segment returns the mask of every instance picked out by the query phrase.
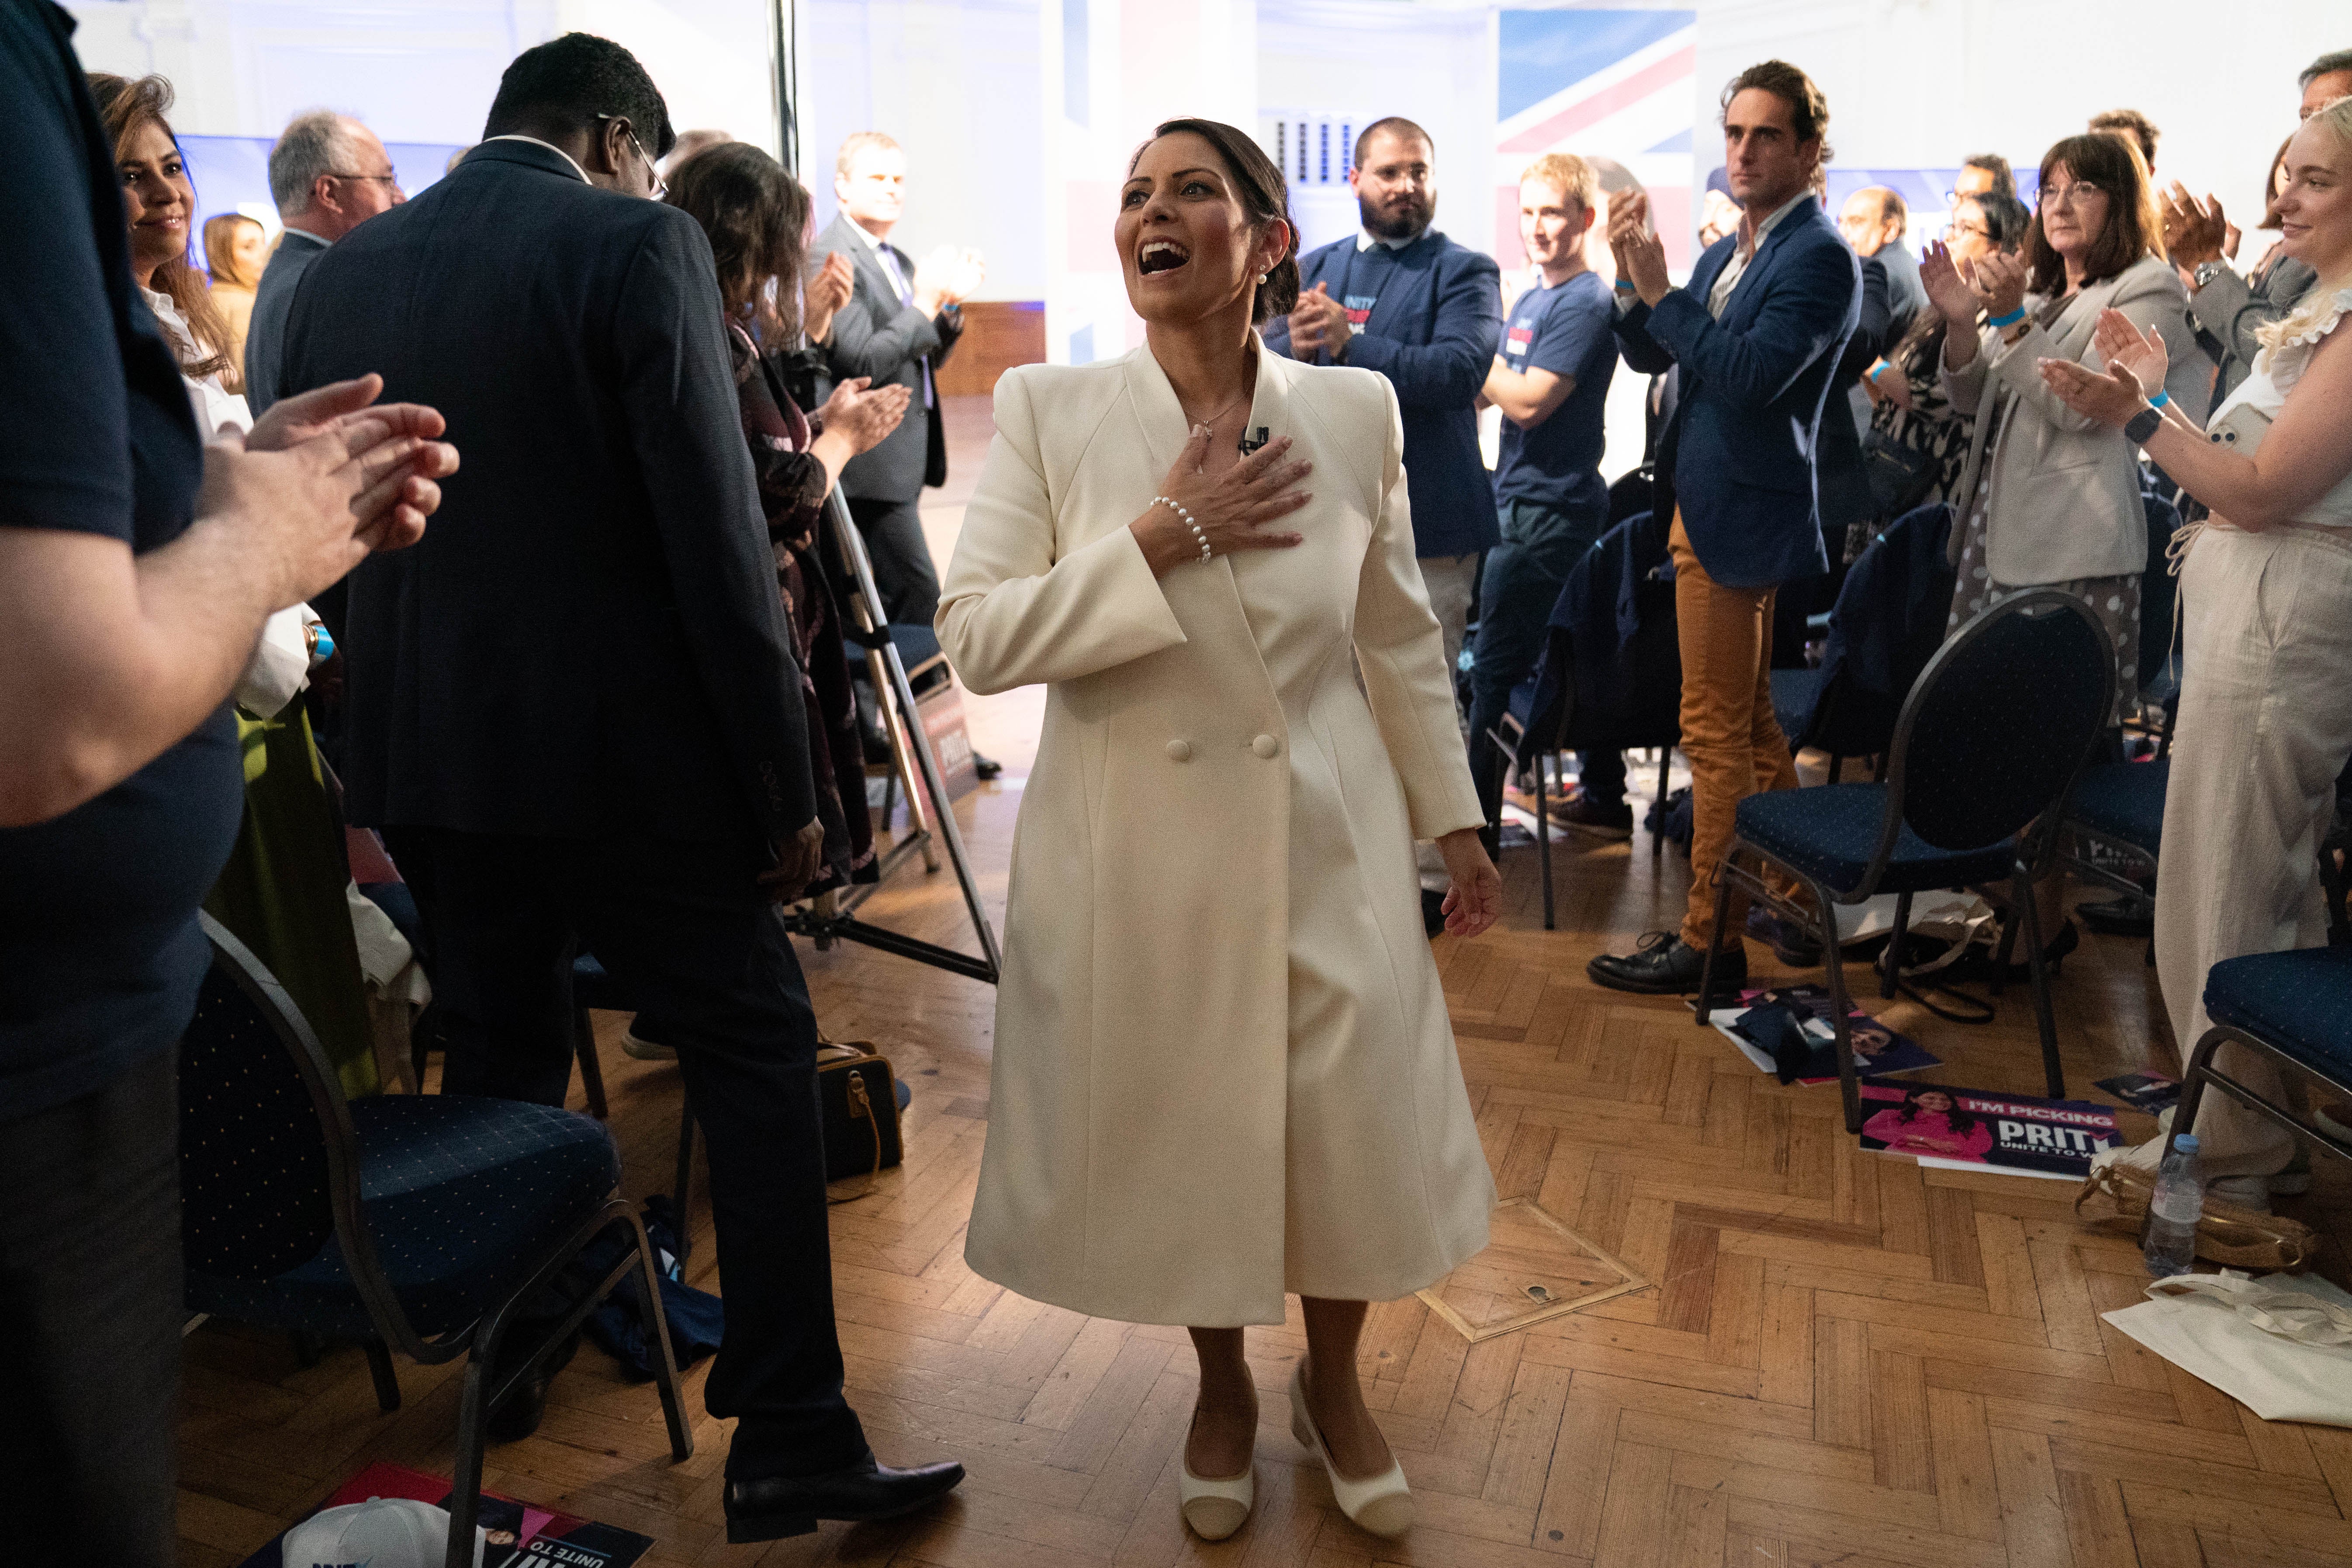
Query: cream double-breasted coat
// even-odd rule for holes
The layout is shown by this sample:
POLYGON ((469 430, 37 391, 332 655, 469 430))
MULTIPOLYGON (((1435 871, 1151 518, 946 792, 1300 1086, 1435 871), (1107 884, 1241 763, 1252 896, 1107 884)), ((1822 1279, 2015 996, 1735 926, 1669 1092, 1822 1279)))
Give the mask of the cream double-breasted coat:
POLYGON ((1009 371, 996 389, 996 434, 945 582, 937 629, 959 677, 977 693, 1047 683, 1045 730, 1018 819, 997 1012, 990 1131, 966 1251, 972 1268, 1024 1295, 1118 1321, 1218 1326, 1280 1321, 1284 1293, 1388 1300, 1427 1284, 1485 1245, 1493 1194, 1421 918, 1412 842, 1480 823, 1433 617, 1414 555, 1394 394, 1375 373, 1307 366, 1261 352, 1250 422, 1314 462, 1312 503, 1281 522, 1305 543, 1181 565, 1156 581, 1128 524, 1148 507, 1185 441, 1187 424, 1165 374, 1145 348, 1112 363, 1009 371))

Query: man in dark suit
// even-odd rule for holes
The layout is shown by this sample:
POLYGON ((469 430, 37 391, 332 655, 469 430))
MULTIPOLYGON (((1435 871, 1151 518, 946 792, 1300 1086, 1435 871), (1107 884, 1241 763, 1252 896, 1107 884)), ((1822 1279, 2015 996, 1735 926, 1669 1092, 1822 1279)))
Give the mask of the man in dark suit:
POLYGON ((978 289, 984 277, 977 252, 940 248, 918 262, 888 241, 902 215, 907 160, 898 142, 879 132, 863 131, 845 139, 836 160, 835 191, 842 208, 809 252, 813 274, 835 251, 851 260, 854 282, 851 300, 835 313, 824 348, 828 371, 836 381, 864 376, 875 386, 905 385, 914 394, 908 416, 888 437, 845 465, 839 484, 869 552, 886 613, 892 623, 930 625, 938 610, 939 577, 921 528, 919 501, 922 489, 944 484, 947 469, 945 437, 935 374, 963 331, 960 302, 978 289))
MULTIPOLYGON (((1885 272, 1886 321, 1876 354, 1862 367, 1865 372, 1885 351, 1900 342, 1928 304, 1916 258, 1903 239, 1907 228, 1907 205, 1900 193, 1885 186, 1868 186, 1851 194, 1841 210, 1837 226, 1864 262, 1875 261, 1885 272)), ((1874 405, 1858 379, 1847 395, 1856 432, 1868 428, 1874 405)))
POLYGON ((658 203, 654 162, 673 142, 664 100, 633 56, 611 42, 575 32, 523 53, 506 71, 479 144, 446 179, 316 257, 301 279, 287 325, 287 386, 314 387, 364 362, 407 398, 432 389, 466 452, 429 549, 351 579, 346 783, 352 820, 383 829, 420 901, 447 1038, 443 1090, 561 1104, 570 1078, 570 967, 575 945, 593 952, 673 1045, 706 1140, 729 1324, 706 1394, 713 1415, 740 1417, 727 1467, 730 1539, 762 1540, 805 1531, 813 1519, 873 1519, 922 1506, 961 1479, 960 1466, 879 1469, 846 1403, 832 1311, 814 1015, 775 901, 793 898, 816 868, 821 845, 802 705, 727 349, 711 248, 688 215, 658 203))
POLYGON ((283 338, 288 310, 301 274, 317 255, 367 219, 405 201, 388 153, 374 133, 358 121, 327 110, 311 110, 291 121, 270 150, 268 179, 285 231, 258 283, 246 343, 244 363, 245 395, 257 420, 281 395, 283 338))
POLYGON ((1449 670, 1458 664, 1479 557, 1500 541, 1496 501, 1478 444, 1475 405, 1500 342, 1502 320, 1498 268, 1494 261, 1434 232, 1433 142, 1411 121, 1391 117, 1372 123, 1358 138, 1349 178, 1359 197, 1362 232, 1310 252, 1300 260, 1302 292, 1296 310, 1264 329, 1266 348, 1308 363, 1377 370, 1392 383, 1401 406, 1409 493, 1417 554, 1444 635, 1449 670))
POLYGON ((1677 367, 1678 396, 1656 458, 1656 512, 1670 517, 1682 670, 1681 742, 1694 777, 1693 881, 1678 933, 1653 932, 1632 956, 1600 955, 1587 968, 1598 984, 1652 994, 1695 991, 1706 952, 1726 936, 1717 977, 1735 988, 1746 980, 1745 951, 1737 933, 1713 930, 1714 877, 1730 840, 1738 801, 1755 791, 1796 786, 1790 745, 1774 721, 1769 679, 1776 588, 1826 571, 1816 493, 1816 449, 1824 400, 1861 308, 1860 264, 1811 192, 1829 115, 1822 91, 1796 67, 1769 60, 1737 77, 1723 95, 1727 178, 1744 213, 1738 232, 1707 247, 1683 289, 1670 286, 1662 243, 1646 229, 1646 202, 1637 196, 1612 213, 1611 238, 1618 269, 1619 341, 1628 364, 1649 374, 1677 367))

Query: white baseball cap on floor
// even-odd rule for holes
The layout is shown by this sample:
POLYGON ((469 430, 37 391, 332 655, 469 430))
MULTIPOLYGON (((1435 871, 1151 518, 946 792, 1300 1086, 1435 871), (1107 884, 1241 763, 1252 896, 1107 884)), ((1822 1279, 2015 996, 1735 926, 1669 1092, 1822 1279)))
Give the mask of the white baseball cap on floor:
MULTIPOLYGON (((445 1562, 451 1515, 436 1505, 410 1499, 373 1498, 364 1502, 325 1510, 287 1532, 281 1546, 284 1568, 436 1568, 445 1562)), ((477 1527, 473 1561, 478 1568, 483 1559, 485 1532, 477 1527)))

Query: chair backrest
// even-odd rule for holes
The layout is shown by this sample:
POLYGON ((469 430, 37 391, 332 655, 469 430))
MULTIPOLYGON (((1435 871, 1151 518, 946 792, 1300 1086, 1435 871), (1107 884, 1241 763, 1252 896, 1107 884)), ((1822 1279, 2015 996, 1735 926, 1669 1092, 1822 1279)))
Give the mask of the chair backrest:
POLYGON ((1791 745, 1813 744, 1840 756, 1869 755, 1886 750, 1901 709, 1918 677, 1944 642, 1951 598, 1952 574, 1942 553, 1951 522, 1951 508, 1937 501, 1906 513, 1877 532, 1849 571, 1831 613, 1822 693, 1803 735, 1790 735, 1791 745))
POLYGON ((2087 605, 2054 589, 2023 593, 1987 610, 1964 626, 1930 662, 1906 700, 1892 742, 1888 782, 1896 817, 1927 843, 1948 851, 1984 847, 2016 835, 2057 807, 2110 720, 2115 701, 2115 655, 2104 627, 2087 605))
POLYGON ((1552 746, 1615 748, 1672 745, 1678 742, 1681 668, 1672 576, 1643 567, 1645 561, 1666 562, 1665 530, 1651 512, 1640 512, 1610 528, 1572 566, 1551 620, 1551 637, 1538 679, 1539 695, 1549 673, 1560 681, 1561 704, 1552 746), (1633 590, 1633 624, 1629 630, 1620 617, 1619 593, 1629 559, 1637 572, 1633 590), (1564 626, 1564 616, 1580 624, 1564 626))
POLYGON ((250 950, 208 914, 199 917, 214 955, 182 1050, 180 1146, 184 1259, 191 1273, 247 1281, 263 1281, 315 1258, 331 1237, 341 1245, 347 1271, 387 1339, 406 1348, 417 1342, 376 1260, 372 1236, 362 1217, 355 1133, 339 1081, 312 1030, 286 992, 250 950))

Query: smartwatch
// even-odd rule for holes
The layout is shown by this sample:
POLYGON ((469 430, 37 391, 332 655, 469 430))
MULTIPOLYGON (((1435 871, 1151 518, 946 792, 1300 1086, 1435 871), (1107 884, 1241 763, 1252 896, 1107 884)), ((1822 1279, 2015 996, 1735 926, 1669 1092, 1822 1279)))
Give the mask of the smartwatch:
POLYGON ((2217 277, 2229 268, 2229 264, 2223 259, 2211 259, 2200 263, 2194 268, 2192 274, 2195 289, 2200 291, 2217 277))
POLYGON ((2135 446, 2144 446, 2163 424, 2163 416, 2157 408, 2150 406, 2142 409, 2129 419, 2124 427, 2124 433, 2135 446))

